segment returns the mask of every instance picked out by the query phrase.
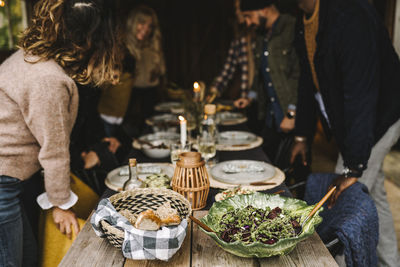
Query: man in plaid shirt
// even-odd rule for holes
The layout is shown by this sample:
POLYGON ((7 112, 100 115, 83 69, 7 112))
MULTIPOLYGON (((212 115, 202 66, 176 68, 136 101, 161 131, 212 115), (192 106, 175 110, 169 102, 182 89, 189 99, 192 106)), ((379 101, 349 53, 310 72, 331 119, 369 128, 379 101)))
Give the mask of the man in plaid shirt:
MULTIPOLYGON (((298 79, 300 73, 297 55, 294 46, 294 40, 295 18, 285 14, 281 14, 276 6, 277 0, 247 0, 240 3, 240 10, 248 27, 253 27, 257 29, 257 34, 253 41, 245 38, 240 38, 232 42, 228 57, 221 75, 217 77, 211 90, 219 93, 227 86, 235 71, 239 67, 241 71, 241 97, 234 102, 236 108, 246 108, 253 102, 257 102, 257 132, 264 137, 264 150, 274 163, 278 162, 277 156, 280 143, 286 139, 294 128, 296 111, 298 79), (249 71, 251 67, 255 71, 249 71)), ((288 166, 278 166, 284 169, 288 166)))

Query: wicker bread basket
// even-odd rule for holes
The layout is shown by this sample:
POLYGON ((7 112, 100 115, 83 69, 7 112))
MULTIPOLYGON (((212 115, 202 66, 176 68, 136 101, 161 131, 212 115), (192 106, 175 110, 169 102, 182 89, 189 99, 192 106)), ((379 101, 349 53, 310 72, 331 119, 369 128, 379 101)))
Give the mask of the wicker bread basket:
MULTIPOLYGON (((176 209, 181 219, 187 219, 192 212, 190 203, 180 194, 170 189, 148 188, 137 188, 135 189, 119 193, 112 196, 109 199, 115 209, 119 212, 123 210, 129 210, 131 214, 137 215, 149 209, 155 210, 160 206, 167 202, 169 202, 172 208, 176 209)), ((112 226, 107 222, 103 220, 100 223, 105 235, 111 244, 117 248, 121 248, 124 238, 124 231, 123 231, 112 226)))

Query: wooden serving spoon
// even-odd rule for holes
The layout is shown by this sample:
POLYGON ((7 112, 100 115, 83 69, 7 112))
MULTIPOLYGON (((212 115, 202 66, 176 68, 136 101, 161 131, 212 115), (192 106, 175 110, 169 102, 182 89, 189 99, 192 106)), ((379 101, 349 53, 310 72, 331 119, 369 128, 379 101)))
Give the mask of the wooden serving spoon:
POLYGON ((191 215, 189 215, 189 217, 190 219, 201 227, 208 232, 214 232, 213 230, 199 220, 191 215))
POLYGON ((309 219, 320 209, 322 205, 326 202, 336 189, 336 186, 333 186, 328 192, 316 205, 311 212, 307 215, 306 219, 302 222, 300 231, 299 231, 298 235, 300 235, 302 232, 304 228, 304 226, 309 219))

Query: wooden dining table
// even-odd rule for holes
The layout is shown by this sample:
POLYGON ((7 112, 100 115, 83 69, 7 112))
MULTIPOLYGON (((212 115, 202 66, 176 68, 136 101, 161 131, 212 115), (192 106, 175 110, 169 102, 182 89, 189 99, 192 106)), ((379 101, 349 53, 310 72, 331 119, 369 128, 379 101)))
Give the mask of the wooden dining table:
MULTIPOLYGON (((107 239, 103 239, 97 236, 93 230, 91 224, 87 222, 63 259, 59 266, 63 267, 80 266, 84 267, 99 266, 107 267, 112 266, 129 267, 160 266, 169 267, 167 266, 175 267, 208 266, 212 267, 219 266, 239 267, 248 266, 275 266, 279 267, 292 266, 313 266, 317 267, 326 266, 338 266, 336 262, 317 234, 315 233, 307 239, 297 244, 294 250, 287 255, 283 256, 276 256, 268 258, 242 258, 229 253, 219 247, 213 239, 201 231, 197 225, 189 222, 187 233, 184 241, 178 252, 167 262, 156 260, 133 260, 124 258, 121 249, 117 249, 109 243, 107 239)), ((193 215, 197 218, 201 218, 209 212, 203 210, 201 211, 194 211, 193 215)))
MULTIPOLYGON (((337 266, 337 264, 324 244, 316 233, 307 239, 297 244, 296 248, 290 253, 284 256, 278 256, 267 258, 244 258, 236 256, 227 252, 218 246, 213 239, 201 231, 198 227, 189 220, 187 234, 183 243, 179 250, 170 261, 166 262, 155 260, 133 260, 124 258, 121 249, 117 249, 109 243, 107 239, 103 239, 97 236, 88 220, 63 259, 59 266, 71 267, 72 266, 82 266, 86 267, 95 266, 122 266, 126 267, 143 266, 172 266, 176 267, 185 266, 254 266, 277 266, 281 267, 288 266, 337 266)), ((229 152, 222 151, 217 153, 219 161, 223 161, 237 159, 244 159, 257 160, 267 162, 271 162, 259 146, 249 150, 229 152)), ((215 201, 214 197, 220 191, 215 188, 210 188, 209 194, 206 207, 202 210, 193 212, 193 216, 197 218, 202 218, 207 214, 209 209, 215 201)), ((272 189, 262 192, 269 193, 274 193, 279 192, 280 195, 290 197, 291 194, 284 182, 272 189)), ((146 158, 140 151, 133 149, 128 157, 136 157, 142 162, 151 162, 155 159, 146 158)), ((102 198, 110 196, 118 192, 108 189, 102 194, 102 198)), ((246 130, 244 125, 233 126, 229 127, 228 130, 246 130)), ((162 162, 169 159, 160 159, 156 162, 162 162)))

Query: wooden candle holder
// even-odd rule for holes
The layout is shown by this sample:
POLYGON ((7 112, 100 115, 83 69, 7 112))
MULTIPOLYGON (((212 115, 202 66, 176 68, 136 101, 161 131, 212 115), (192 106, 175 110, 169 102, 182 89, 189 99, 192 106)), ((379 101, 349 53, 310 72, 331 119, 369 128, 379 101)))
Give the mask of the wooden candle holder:
POLYGON ((191 204, 192 210, 197 210, 201 209, 205 207, 209 191, 210 185, 208 174, 206 169, 204 160, 201 159, 201 154, 198 152, 185 152, 180 155, 179 161, 176 164, 176 166, 172 180, 172 186, 173 190, 179 193, 185 197, 191 204))

